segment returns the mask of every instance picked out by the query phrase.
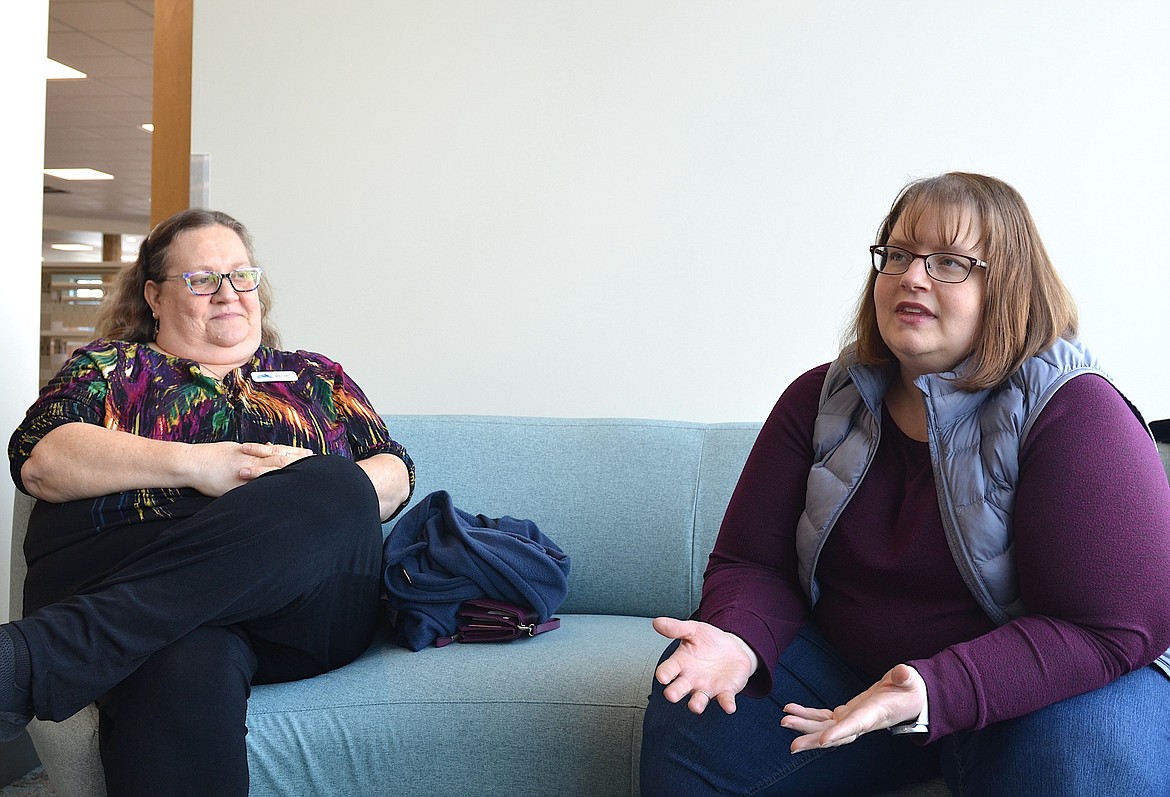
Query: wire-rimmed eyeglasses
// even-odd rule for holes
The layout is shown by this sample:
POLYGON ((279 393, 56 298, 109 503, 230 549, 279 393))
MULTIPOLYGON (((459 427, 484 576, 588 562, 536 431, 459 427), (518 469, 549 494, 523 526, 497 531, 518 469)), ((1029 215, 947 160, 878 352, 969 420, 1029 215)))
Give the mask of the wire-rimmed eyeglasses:
POLYGON ((967 279, 974 267, 989 268, 987 263, 974 257, 950 253, 918 254, 899 247, 882 245, 869 247, 875 270, 884 275, 900 275, 906 273, 915 259, 923 258, 926 268, 926 273, 931 279, 948 284, 962 283, 967 279))
MULTIPOLYGON (((228 272, 221 273, 205 270, 181 273, 181 277, 191 292, 196 295, 204 296, 217 294, 222 285, 225 276, 236 292, 243 293, 255 291, 259 286, 263 269, 257 266, 238 268, 228 272)), ((169 277, 166 279, 175 279, 179 277, 169 277)))

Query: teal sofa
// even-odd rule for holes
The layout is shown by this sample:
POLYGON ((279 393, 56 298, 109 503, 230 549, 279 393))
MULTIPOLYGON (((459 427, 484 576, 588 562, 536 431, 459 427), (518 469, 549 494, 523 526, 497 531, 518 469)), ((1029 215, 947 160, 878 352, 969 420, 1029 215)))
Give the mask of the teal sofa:
MULTIPOLYGON (((254 688, 247 717, 252 795, 533 795, 637 795, 642 719, 653 671, 666 642, 650 628, 655 615, 688 616, 698 603, 702 574, 729 498, 760 425, 755 423, 701 424, 651 420, 526 418, 483 416, 385 416, 391 433, 409 449, 419 469, 415 501, 435 490, 448 490, 457 506, 473 513, 531 519, 572 557, 569 594, 559 613, 561 629, 505 645, 452 645, 413 653, 380 640, 350 666, 309 680, 254 688)), ((96 737, 96 710, 91 706, 64 723, 33 722, 29 731, 59 797, 104 795, 96 737)), ((24 568, 21 546, 31 501, 18 493, 14 527, 13 608, 19 615, 24 568)), ((899 797, 944 797, 950 792, 938 781, 898 792, 899 797)))

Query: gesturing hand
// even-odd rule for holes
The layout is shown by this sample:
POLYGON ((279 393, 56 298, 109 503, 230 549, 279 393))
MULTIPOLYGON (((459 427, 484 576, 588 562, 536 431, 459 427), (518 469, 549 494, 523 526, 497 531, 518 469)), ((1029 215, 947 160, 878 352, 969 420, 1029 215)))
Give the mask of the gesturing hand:
POLYGON ((668 701, 675 703, 689 695, 688 708, 696 714, 701 714, 712 700, 716 700, 721 708, 730 715, 736 710, 735 697, 746 685, 749 678, 758 665, 758 660, 753 650, 737 636, 704 622, 679 620, 667 617, 660 617, 653 620, 653 626, 657 632, 668 638, 680 640, 680 645, 655 671, 655 678, 665 686, 664 695, 668 701))
POLYGON ((853 742, 862 734, 875 730, 887 728, 917 718, 927 703, 926 683, 915 669, 905 664, 898 664, 867 690, 836 709, 810 708, 793 703, 784 706, 785 715, 780 724, 801 734, 792 743, 791 752, 795 753, 818 748, 839 746, 853 742))

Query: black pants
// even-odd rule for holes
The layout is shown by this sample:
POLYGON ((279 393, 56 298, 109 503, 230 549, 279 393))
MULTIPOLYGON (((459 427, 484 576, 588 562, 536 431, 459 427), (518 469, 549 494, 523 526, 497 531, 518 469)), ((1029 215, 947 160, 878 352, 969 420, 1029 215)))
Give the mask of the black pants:
MULTIPOLYGON (((381 536, 376 494, 361 468, 339 456, 308 457, 229 492, 187 519, 137 524, 117 541, 113 532, 103 551, 91 557, 101 576, 75 594, 37 608, 16 624, 30 643, 33 706, 38 718, 62 721, 95 700, 100 710, 100 746, 109 795, 247 795, 248 777, 244 739, 246 704, 252 683, 280 682, 313 676, 349 663, 369 646, 380 619, 381 536)), ((73 573, 61 581, 86 582, 85 573, 73 573)), ((61 559, 78 569, 76 554, 61 559)), ((42 573, 51 562, 39 562, 42 573)))

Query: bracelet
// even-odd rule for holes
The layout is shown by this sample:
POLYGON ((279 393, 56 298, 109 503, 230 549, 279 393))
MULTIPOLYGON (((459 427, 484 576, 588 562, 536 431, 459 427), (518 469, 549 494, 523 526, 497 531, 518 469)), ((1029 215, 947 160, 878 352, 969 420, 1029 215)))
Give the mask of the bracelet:
POLYGON ((918 734, 929 733, 929 724, 916 721, 911 721, 892 726, 888 729, 891 734, 895 735, 918 734))

